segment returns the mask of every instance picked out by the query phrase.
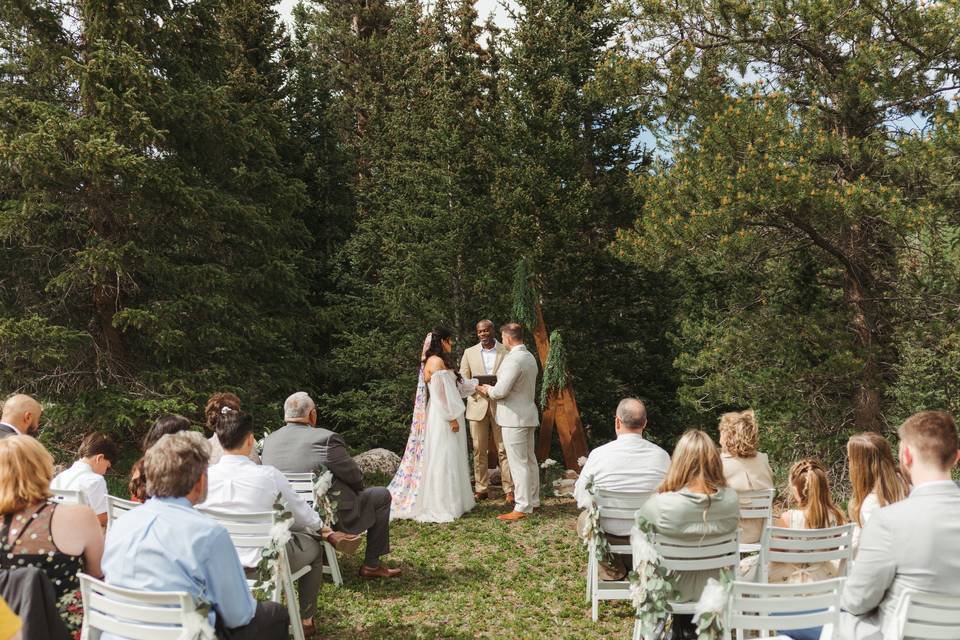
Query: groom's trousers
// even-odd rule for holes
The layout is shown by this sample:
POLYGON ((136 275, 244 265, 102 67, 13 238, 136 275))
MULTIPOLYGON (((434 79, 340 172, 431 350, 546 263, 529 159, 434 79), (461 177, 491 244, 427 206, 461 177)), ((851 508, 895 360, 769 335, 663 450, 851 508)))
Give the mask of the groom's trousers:
POLYGON ((502 436, 505 447, 514 485, 515 506, 513 510, 525 513, 531 513, 534 507, 540 507, 539 490, 540 492, 539 469, 535 454, 535 426, 528 427, 502 427, 502 436))

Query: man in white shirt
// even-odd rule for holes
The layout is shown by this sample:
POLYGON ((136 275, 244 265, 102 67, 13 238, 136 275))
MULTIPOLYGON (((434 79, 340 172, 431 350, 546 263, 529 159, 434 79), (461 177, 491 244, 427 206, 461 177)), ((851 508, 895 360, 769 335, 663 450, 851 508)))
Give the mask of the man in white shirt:
MULTIPOLYGON (((325 539, 341 551, 349 553, 355 551, 361 540, 360 536, 333 531, 324 526, 319 514, 296 493, 282 472, 270 465, 258 465, 248 457, 254 445, 253 421, 249 414, 235 409, 222 414, 216 425, 216 434, 225 452, 219 461, 208 468, 208 491, 206 499, 199 507, 235 513, 246 513, 271 511, 278 496, 293 515, 294 524, 291 541, 287 545, 288 557, 293 573, 308 565, 312 569, 298 580, 300 612, 305 633, 309 636, 314 628, 313 618, 317 610, 317 598, 322 578, 323 550, 321 539, 325 539)), ((259 549, 244 549, 239 553, 241 564, 249 570, 258 566, 261 554, 259 549)))
POLYGON ((898 605, 904 593, 913 591, 960 597, 960 489, 951 477, 951 470, 958 460, 958 435, 953 416, 943 411, 923 411, 908 418, 899 429, 899 459, 901 468, 912 485, 910 495, 905 499, 876 510, 863 529, 857 555, 845 584, 841 600, 840 638, 850 640, 877 640, 897 637, 898 605))
POLYGON ((51 482, 51 488, 55 490, 79 490, 83 492, 87 503, 97 515, 102 527, 107 525, 107 500, 108 490, 104 475, 118 459, 119 453, 117 446, 110 437, 101 432, 94 432, 87 435, 81 443, 78 453, 78 460, 69 468, 57 475, 51 482))
MULTIPOLYGON (((615 425, 616 439, 591 451, 575 485, 574 495, 580 508, 587 509, 592 501, 586 488, 592 478, 593 488, 638 493, 654 493, 669 470, 670 458, 666 451, 644 438, 643 434, 647 424, 647 413, 644 403, 634 397, 621 400, 616 410, 615 425)), ((634 521, 623 519, 601 518, 599 525, 608 535, 619 537, 629 536, 634 521)), ((603 579, 619 579, 627 571, 621 562, 615 562, 603 579)), ((578 521, 578 533, 585 538, 588 513, 583 511, 578 521)))
POLYGON ((39 434, 40 428, 39 423, 42 412, 42 405, 29 395, 21 394, 16 394, 9 397, 4 403, 0 420, 0 438, 7 437, 11 435, 29 435, 35 437, 39 434))

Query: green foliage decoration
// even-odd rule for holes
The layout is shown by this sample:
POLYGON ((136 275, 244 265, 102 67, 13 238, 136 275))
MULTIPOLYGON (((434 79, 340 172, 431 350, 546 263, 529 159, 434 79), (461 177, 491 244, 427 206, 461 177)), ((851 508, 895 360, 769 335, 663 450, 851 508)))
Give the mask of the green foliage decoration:
POLYGON ((513 300, 512 313, 513 320, 532 331, 537 325, 535 308, 536 300, 536 292, 534 284, 534 276, 531 270, 529 262, 525 257, 517 262, 514 271, 512 295, 513 300))
POLYGON ((560 330, 553 330, 549 338, 549 353, 543 371, 540 395, 540 407, 545 409, 551 394, 556 393, 565 388, 568 382, 567 365, 567 352, 560 330))

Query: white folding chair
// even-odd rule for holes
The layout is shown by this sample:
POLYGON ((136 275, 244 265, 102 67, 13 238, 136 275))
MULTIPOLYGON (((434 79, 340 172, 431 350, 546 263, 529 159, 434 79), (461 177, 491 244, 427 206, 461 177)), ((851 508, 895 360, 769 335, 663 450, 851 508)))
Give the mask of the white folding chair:
MULTIPOLYGON (((739 546, 739 531, 729 534, 705 537, 679 538, 657 534, 653 535, 653 542, 662 560, 662 567, 675 573, 690 571, 721 570, 736 571, 740 561, 739 546)), ((668 603, 672 614, 690 615, 695 613, 696 601, 680 603, 672 601, 668 603)), ((640 621, 635 620, 633 640, 643 640, 640 621)), ((634 556, 634 566, 639 566, 639 560, 634 556)))
POLYGON ((960 597, 907 591, 903 593, 897 607, 897 631, 896 640, 960 640, 960 597))
MULTIPOLYGON (((587 600, 592 606, 592 621, 598 621, 599 600, 629 600, 631 596, 629 591, 630 585, 629 580, 605 581, 599 580, 599 558, 595 547, 591 542, 588 546, 588 561, 586 579, 586 592, 587 600)), ((632 523, 637 510, 641 508, 651 494, 646 492, 642 493, 606 490, 597 488, 594 497, 601 518, 621 519, 632 523)), ((610 544, 611 552, 615 554, 631 554, 630 544, 610 544)))
POLYGON ((817 627, 822 627, 820 638, 826 640, 835 636, 840 614, 840 601, 845 577, 801 584, 783 584, 771 585, 746 582, 735 582, 732 588, 729 609, 725 612, 724 639, 729 640, 734 631, 738 640, 750 637, 770 638, 772 633, 817 627))
MULTIPOLYGON (((315 500, 314 488, 315 476, 311 471, 306 473, 288 473, 284 474, 294 490, 303 500, 313 507, 315 500)), ((333 546, 323 540, 323 546, 326 561, 322 572, 330 575, 334 584, 339 587, 343 585, 343 579, 336 552, 333 546)))
POLYGON ((83 605, 82 640, 98 640, 104 632, 132 640, 193 640, 197 635, 186 636, 190 616, 200 615, 192 596, 185 592, 152 592, 121 588, 109 585, 86 574, 80 572, 79 576, 83 605))
MULTIPOLYGON (((274 512, 263 512, 242 514, 232 513, 203 508, 201 512, 213 518, 226 528, 238 552, 250 549, 263 549, 272 542, 271 531, 274 524, 274 512)), ((281 602, 281 591, 286 598, 288 611, 295 640, 304 640, 304 636, 296 591, 293 583, 312 569, 308 564, 293 575, 291 571, 285 547, 279 549, 278 575, 274 577, 274 589, 270 598, 275 602, 281 602)), ((247 579, 248 585, 252 587, 256 583, 256 579, 247 579)))
POLYGON ((762 540, 759 563, 759 582, 767 583, 769 574, 769 563, 774 562, 807 564, 831 561, 839 563, 840 575, 846 576, 853 557, 852 537, 853 533, 853 523, 839 526, 821 529, 793 529, 778 527, 766 527, 762 540))
POLYGON ((114 520, 134 508, 140 506, 140 503, 110 495, 107 495, 107 527, 109 528, 114 520))
MULTIPOLYGON (((772 505, 775 494, 775 489, 756 490, 737 492, 740 505, 740 519, 760 520, 763 524, 763 530, 771 526, 772 512, 772 505)), ((759 552, 762 543, 746 543, 740 542, 740 554, 759 552)))
POLYGON ((56 502, 64 504, 75 504, 86 505, 88 504, 85 493, 81 490, 69 489, 55 489, 51 487, 52 496, 51 499, 56 502))

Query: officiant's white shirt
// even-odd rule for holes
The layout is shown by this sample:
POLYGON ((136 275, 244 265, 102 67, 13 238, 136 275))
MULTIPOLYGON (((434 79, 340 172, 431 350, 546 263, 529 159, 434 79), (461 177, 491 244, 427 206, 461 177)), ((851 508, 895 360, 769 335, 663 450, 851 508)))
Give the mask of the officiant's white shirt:
MULTIPOLYGON (((580 508, 588 508, 590 501, 586 486, 592 475, 594 487, 609 490, 642 493, 653 493, 659 487, 669 468, 670 458, 667 452, 639 434, 628 433, 621 435, 615 440, 591 451, 575 485, 574 495, 580 508)), ((603 530, 614 535, 628 536, 633 524, 633 520, 601 518, 600 525, 603 530)))
MULTIPOLYGON (((270 465, 258 465, 245 456, 226 454, 217 463, 208 467, 208 497, 199 507, 238 513, 255 513, 272 511, 278 494, 294 516, 294 529, 319 530, 323 524, 318 513, 297 494, 281 471, 270 465)), ((246 567, 256 567, 260 561, 261 549, 239 549, 238 553, 242 564, 246 567)))
POLYGON ((489 375, 492 374, 495 366, 497 354, 497 350, 500 346, 499 342, 495 340, 494 345, 491 349, 487 349, 482 346, 482 342, 480 348, 482 361, 485 369, 485 373, 489 375))

